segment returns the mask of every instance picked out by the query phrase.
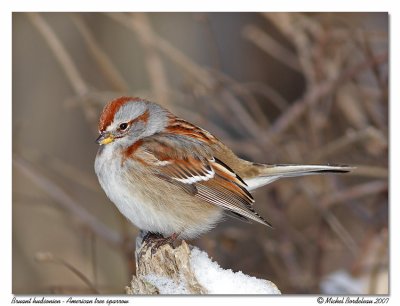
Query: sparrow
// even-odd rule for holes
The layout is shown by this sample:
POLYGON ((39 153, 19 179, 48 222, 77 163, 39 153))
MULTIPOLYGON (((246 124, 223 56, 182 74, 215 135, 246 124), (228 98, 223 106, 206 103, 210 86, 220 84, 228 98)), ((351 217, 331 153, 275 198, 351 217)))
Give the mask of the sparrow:
POLYGON ((349 166, 321 165, 280 164, 269 165, 251 162, 240 158, 220 140, 207 131, 176 116, 158 104, 136 97, 119 97, 106 104, 99 119, 98 129, 100 134, 96 141, 100 146, 95 159, 95 170, 100 184, 108 197, 117 207, 122 214, 140 229, 146 231, 161 241, 168 242, 177 238, 186 239, 194 238, 210 230, 225 216, 231 216, 246 221, 254 221, 270 227, 269 222, 257 213, 253 207, 254 199, 251 192, 256 189, 282 178, 324 173, 344 173, 352 170, 349 166))

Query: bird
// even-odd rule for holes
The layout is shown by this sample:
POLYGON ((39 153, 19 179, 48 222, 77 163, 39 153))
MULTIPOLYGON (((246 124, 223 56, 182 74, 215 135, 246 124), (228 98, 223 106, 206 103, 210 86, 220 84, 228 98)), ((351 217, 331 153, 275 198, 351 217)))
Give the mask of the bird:
POLYGON ((204 129, 177 116, 158 104, 141 98, 124 96, 112 100, 105 105, 100 117, 98 126, 99 136, 96 141, 100 145, 95 160, 95 171, 102 189, 122 214, 138 228, 148 233, 145 238, 160 245, 179 239, 193 239, 207 232, 226 216, 231 216, 244 221, 253 221, 268 226, 273 226, 254 209, 254 199, 251 192, 256 189, 282 178, 325 173, 345 173, 351 171, 352 167, 341 165, 264 164, 249 161, 239 158, 232 150, 216 137, 204 129))

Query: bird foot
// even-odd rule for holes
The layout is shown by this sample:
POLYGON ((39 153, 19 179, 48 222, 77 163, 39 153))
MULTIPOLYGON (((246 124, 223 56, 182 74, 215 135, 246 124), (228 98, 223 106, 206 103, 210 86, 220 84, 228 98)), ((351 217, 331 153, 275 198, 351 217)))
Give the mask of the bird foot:
POLYGON ((166 237, 162 236, 161 234, 148 232, 143 238, 142 242, 143 246, 139 254, 139 258, 146 252, 148 248, 151 248, 151 255, 154 255, 158 249, 159 248, 164 245, 169 244, 172 248, 173 246, 173 242, 177 239, 178 235, 178 234, 175 233, 170 236, 166 237))

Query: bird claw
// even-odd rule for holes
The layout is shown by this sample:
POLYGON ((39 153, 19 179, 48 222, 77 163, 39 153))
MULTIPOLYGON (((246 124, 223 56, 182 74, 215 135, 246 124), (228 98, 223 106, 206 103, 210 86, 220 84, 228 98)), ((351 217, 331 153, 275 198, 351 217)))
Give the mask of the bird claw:
POLYGON ((168 244, 172 247, 173 247, 173 243, 177 238, 178 235, 174 233, 174 234, 168 237, 163 237, 161 234, 148 232, 143 238, 142 242, 143 246, 140 251, 139 254, 139 258, 141 258, 147 251, 149 247, 151 251, 151 256, 153 256, 161 246, 168 244))

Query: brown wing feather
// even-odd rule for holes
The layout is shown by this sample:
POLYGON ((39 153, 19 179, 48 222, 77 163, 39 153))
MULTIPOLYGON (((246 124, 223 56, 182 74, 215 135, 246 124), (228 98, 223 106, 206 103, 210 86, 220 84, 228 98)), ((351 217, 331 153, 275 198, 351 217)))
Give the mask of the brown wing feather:
POLYGON ((252 206, 254 200, 252 196, 246 188, 245 182, 230 168, 219 160, 213 157, 207 148, 196 141, 186 137, 179 142, 165 135, 158 135, 142 140, 141 146, 134 151, 132 157, 136 158, 147 165, 156 175, 167 182, 181 186, 185 191, 194 196, 207 202, 221 207, 245 218, 251 219, 260 223, 271 226, 270 224, 255 212, 252 206))

